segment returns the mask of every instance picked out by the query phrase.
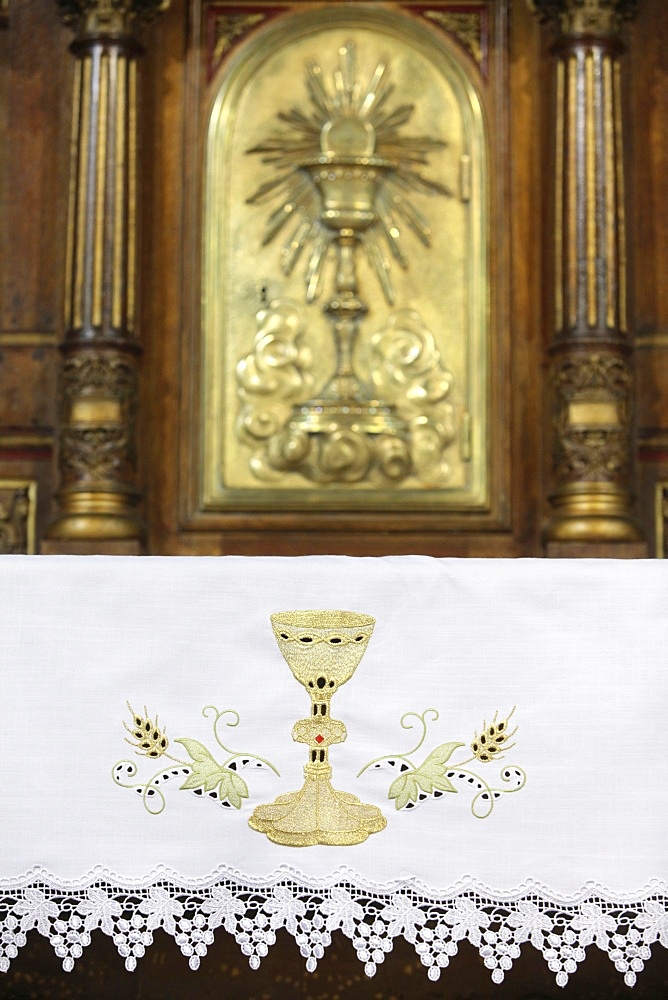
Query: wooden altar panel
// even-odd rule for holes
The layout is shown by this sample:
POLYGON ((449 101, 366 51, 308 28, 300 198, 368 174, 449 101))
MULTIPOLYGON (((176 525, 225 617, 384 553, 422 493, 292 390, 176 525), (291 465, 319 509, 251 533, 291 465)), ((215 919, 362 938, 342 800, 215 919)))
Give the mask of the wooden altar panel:
MULTIPOLYGON (((193 327, 199 293, 196 243, 191 224, 199 198, 198 132, 189 102, 195 62, 187 59, 193 45, 195 4, 173 0, 170 9, 142 32, 147 53, 140 59, 142 169, 140 278, 142 375, 139 433, 139 485, 143 492, 149 551, 160 553, 279 552, 329 551, 367 553, 421 551, 441 555, 541 555, 550 472, 549 411, 545 388, 546 352, 552 329, 551 238, 552 62, 549 31, 539 25, 522 0, 511 0, 508 13, 506 75, 495 83, 508 113, 508 132, 504 138, 508 231, 497 236, 509 244, 506 264, 497 256, 493 279, 505 292, 503 324, 507 345, 498 351, 492 382, 506 402, 495 460, 498 492, 496 522, 476 531, 455 518, 330 513, 313 526, 297 510, 268 528, 266 520, 250 511, 208 530, 192 526, 191 457, 182 432, 193 404, 193 327), (196 157, 184 155, 195 144, 196 157)), ((54 464, 54 430, 58 425, 56 345, 63 335, 62 311, 69 160, 72 58, 67 49, 72 34, 58 22, 55 5, 34 0, 11 0, 6 25, 0 28, 0 114, 5 143, 0 144, 1 211, 0 216, 0 479, 35 481, 38 486, 38 538, 44 537, 59 479, 54 464)), ((667 74, 664 40, 668 31, 668 10, 662 0, 641 0, 635 20, 628 28, 629 54, 624 63, 630 139, 627 193, 629 202, 632 311, 637 338, 638 404, 636 490, 640 522, 654 552, 657 518, 657 483, 668 482, 668 300, 664 276, 668 271, 667 74)))
MULTIPOLYGON (((531 16, 513 17, 508 28, 504 22, 504 4, 499 4, 493 47, 502 46, 508 30, 521 55, 511 76, 512 96, 505 84, 504 59, 489 59, 495 73, 496 120, 490 141, 496 153, 491 169, 506 175, 496 187, 503 200, 495 215, 492 284, 499 323, 494 332, 494 367, 491 373, 495 446, 492 458, 495 509, 486 522, 472 527, 469 518, 451 513, 354 513, 344 510, 318 515, 306 510, 269 515, 249 511, 219 515, 208 530, 205 519, 193 516, 193 435, 182 432, 200 405, 197 390, 198 246, 196 220, 200 195, 195 158, 185 155, 186 184, 179 182, 185 169, 178 145, 169 138, 182 128, 186 147, 202 155, 201 115, 186 72, 179 73, 178 53, 184 42, 184 27, 176 6, 167 13, 145 59, 146 82, 158 89, 145 93, 144 115, 154 163, 161 157, 161 170, 146 180, 144 211, 160 226, 145 239, 145 260, 151 259, 156 282, 144 296, 144 330, 160 332, 160 358, 152 342, 145 341, 145 365, 151 421, 174 434, 174 447, 180 448, 179 469, 160 469, 162 487, 150 493, 149 527, 155 533, 152 549, 166 545, 169 551, 247 553, 349 552, 375 554, 418 551, 436 554, 520 554, 540 545, 542 474, 541 428, 542 302, 541 284, 535 280, 540 260, 525 254, 537 208, 527 196, 543 173, 543 149, 531 139, 540 124, 539 91, 529 83, 531 62, 541 67, 540 54, 544 42, 531 16), (513 156, 508 156, 510 137, 503 128, 510 104, 525 123, 512 129, 513 156), (184 282, 166 288, 162 276, 178 267, 181 248, 184 282), (180 390, 178 423, 167 419, 165 407, 174 407, 180 390), (165 66, 169 74, 168 91, 179 98, 164 104, 165 66), (162 66, 162 78, 153 73, 152 65, 162 66), (188 382, 177 377, 189 368, 188 382), (518 280, 511 280, 510 267, 518 280)), ((199 38, 198 6, 193 5, 188 30, 199 38)), ((550 78, 549 66, 544 66, 545 82, 550 78)), ((195 59, 193 72, 202 72, 195 59)))
POLYGON ((0 490, 4 481, 31 481, 38 489, 38 536, 42 536, 51 513, 50 503, 54 482, 52 463, 56 420, 57 344, 61 334, 62 271, 68 164, 67 159, 69 119, 70 59, 67 52, 68 32, 60 25, 53 5, 23 2, 7 7, 5 25, 0 27, 0 306, 0 490))
POLYGON ((662 557, 666 556, 665 548, 659 544, 661 530, 657 526, 664 523, 663 536, 665 540, 668 511, 662 504, 664 490, 656 485, 668 483, 668 280, 668 81, 668 20, 665 5, 651 4, 634 26, 628 60, 632 88, 630 96, 630 114, 632 138, 632 209, 634 221, 633 272, 635 280, 638 392, 638 492, 641 517, 650 542, 650 553, 662 557))

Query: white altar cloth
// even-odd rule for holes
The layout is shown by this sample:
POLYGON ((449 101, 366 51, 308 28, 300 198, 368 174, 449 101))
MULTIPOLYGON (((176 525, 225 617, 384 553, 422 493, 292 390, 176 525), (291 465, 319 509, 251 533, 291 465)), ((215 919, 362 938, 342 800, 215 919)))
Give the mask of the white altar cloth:
POLYGON ((476 945, 498 983, 526 942, 541 950, 562 986, 593 943, 607 952, 630 986, 657 942, 668 946, 668 847, 662 738, 668 701, 668 571, 661 561, 436 560, 425 557, 188 558, 10 557, 0 559, 1 692, 0 705, 0 969, 6 970, 32 928, 47 936, 69 970, 95 930, 111 935, 130 970, 163 926, 196 969, 219 927, 234 935, 254 968, 285 926, 313 970, 336 929, 348 936, 370 976, 400 934, 413 943, 431 979, 437 979, 465 937, 476 945), (331 747, 332 785, 380 809, 388 825, 354 846, 283 847, 247 825, 255 807, 301 787, 308 749, 290 738, 294 722, 310 713, 309 698, 291 674, 272 633, 270 614, 301 609, 346 609, 375 617, 374 632, 354 676, 334 694, 330 714, 345 723, 347 740, 331 747))

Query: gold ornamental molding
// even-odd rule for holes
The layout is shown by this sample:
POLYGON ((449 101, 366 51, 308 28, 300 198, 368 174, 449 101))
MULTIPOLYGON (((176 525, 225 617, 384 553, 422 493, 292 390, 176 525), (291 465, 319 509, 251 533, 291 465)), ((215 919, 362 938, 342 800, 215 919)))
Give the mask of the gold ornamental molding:
POLYGON ((234 13, 223 13, 213 12, 213 26, 212 51, 210 60, 209 71, 211 76, 219 66, 221 62, 235 46, 239 42, 252 30, 264 22, 267 17, 266 12, 234 13))
POLYGON ((655 482, 654 501, 655 529, 655 557, 660 559, 668 558, 667 539, 668 541, 668 481, 664 481, 655 482))
POLYGON ((168 8, 170 0, 56 0, 61 20, 74 29, 79 37, 109 34, 113 36, 129 35, 138 22, 151 20, 161 12, 168 8))
POLYGON ((638 0, 528 0, 529 6, 544 21, 552 21, 558 26, 563 34, 568 37, 589 35, 603 37, 616 36, 621 28, 624 21, 629 20, 635 15, 638 0))
POLYGON ((487 41, 486 34, 486 21, 487 13, 485 8, 481 7, 465 11, 429 10, 422 11, 423 16, 440 28, 454 37, 480 68, 484 68, 487 41))
POLYGON ((37 484, 34 480, 0 479, 0 554, 35 554, 35 547, 37 484))
POLYGON ((657 332, 640 335, 636 339, 635 345, 637 349, 661 349, 668 348, 668 332, 657 331, 657 332))
POLYGON ((554 365, 552 376, 555 399, 556 476, 562 481, 576 480, 580 483, 597 482, 624 484, 630 475, 630 455, 631 447, 629 417, 632 383, 631 374, 626 360, 616 355, 599 353, 576 356, 569 354, 554 365))
POLYGON ((56 347, 58 344, 58 335, 52 332, 34 331, 0 331, 0 348, 4 347, 8 348, 15 347, 31 347, 35 348, 50 347, 56 347))

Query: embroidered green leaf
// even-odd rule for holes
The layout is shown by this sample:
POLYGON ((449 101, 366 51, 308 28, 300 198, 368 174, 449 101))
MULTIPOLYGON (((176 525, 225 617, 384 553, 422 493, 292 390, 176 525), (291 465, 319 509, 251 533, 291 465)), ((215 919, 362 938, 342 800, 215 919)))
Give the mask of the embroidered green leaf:
POLYGON ((422 766, 423 769, 427 763, 432 762, 436 764, 444 764, 449 760, 453 752, 458 748, 465 744, 461 742, 449 742, 436 747, 428 756, 422 766))
POLYGON ((465 744, 459 742, 451 742, 439 746, 431 752, 420 767, 416 771, 416 777, 422 790, 430 794, 436 790, 456 793, 456 789, 446 776, 446 763, 457 748, 465 744))
POLYGON ((404 808, 409 801, 415 802, 418 796, 419 786, 415 776, 417 772, 413 770, 404 773, 393 781, 390 787, 388 795, 389 799, 395 799, 395 808, 398 810, 404 808))
POLYGON ((248 788, 244 780, 237 774, 230 770, 225 769, 225 773, 221 779, 218 790, 221 801, 226 799, 237 809, 241 808, 243 798, 248 798, 248 788))
POLYGON ((395 808, 399 810, 404 808, 409 801, 416 803, 421 792, 428 796, 436 791, 456 792, 456 789, 446 776, 446 764, 455 750, 465 744, 458 742, 450 742, 439 746, 430 753, 420 767, 405 772, 392 783, 389 790, 388 797, 395 800, 395 808))
POLYGON ((182 744, 193 761, 191 773, 180 787, 184 789, 193 789, 204 785, 205 791, 211 791, 220 781, 224 768, 217 763, 209 751, 197 741, 184 738, 175 741, 182 744))
POLYGON ((179 788, 183 790, 202 788, 208 793, 217 788, 221 802, 227 799, 237 810, 241 807, 242 799, 248 797, 248 789, 244 780, 230 769, 218 764, 206 747, 197 741, 191 739, 183 738, 175 741, 182 744, 193 761, 190 774, 179 788))

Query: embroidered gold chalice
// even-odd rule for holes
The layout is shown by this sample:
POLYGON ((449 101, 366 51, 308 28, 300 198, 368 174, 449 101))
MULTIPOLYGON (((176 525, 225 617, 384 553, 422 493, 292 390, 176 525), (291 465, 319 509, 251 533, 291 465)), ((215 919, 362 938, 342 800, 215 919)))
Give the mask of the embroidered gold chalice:
POLYGON ((356 795, 334 789, 331 784, 332 768, 327 757, 330 745, 345 741, 347 735, 344 723, 330 716, 330 702, 335 691, 351 677, 360 662, 372 633, 375 620, 367 615, 344 611, 309 610, 277 613, 271 616, 272 627, 280 650, 296 679, 305 687, 311 698, 311 715, 295 723, 292 733, 294 741, 309 745, 309 758, 304 770, 305 779, 301 790, 279 796, 273 803, 257 806, 248 822, 251 828, 267 835, 270 840, 287 846, 348 845, 360 843, 386 826, 385 818, 376 806, 363 804, 356 795))

